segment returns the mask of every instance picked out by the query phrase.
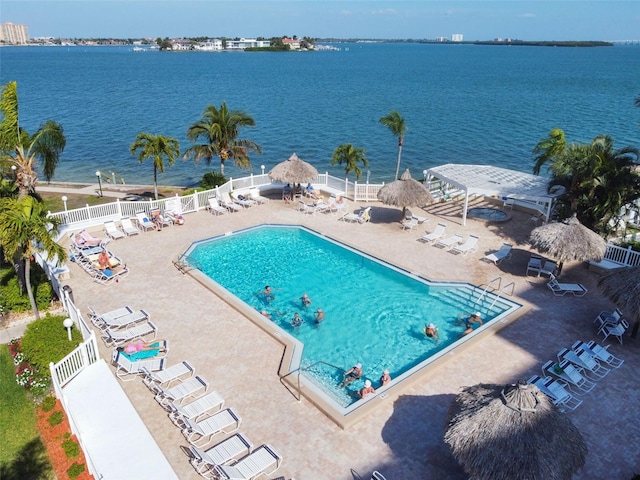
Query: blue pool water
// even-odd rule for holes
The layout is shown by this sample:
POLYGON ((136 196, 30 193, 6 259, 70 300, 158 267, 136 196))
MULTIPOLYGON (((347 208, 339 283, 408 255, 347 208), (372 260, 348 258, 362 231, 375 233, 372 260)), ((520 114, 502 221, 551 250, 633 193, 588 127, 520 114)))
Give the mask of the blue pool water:
MULTIPOLYGON (((262 226, 195 244, 188 252, 188 261, 216 282, 257 310, 267 310, 276 324, 304 344, 301 365, 326 391, 344 407, 353 402, 365 379, 370 379, 376 388, 383 369, 389 369, 392 378, 396 378, 460 339, 465 328, 456 318, 470 305, 450 300, 456 297, 469 299, 469 284, 450 284, 439 286, 408 275, 401 271, 302 228, 278 226, 262 226), (363 363, 364 377, 346 389, 336 387, 342 377, 342 369, 346 370, 358 362, 363 363), (439 340, 437 344, 422 332, 426 322, 434 322, 439 330, 439 340), (313 314, 318 306, 325 311, 325 319, 319 326, 315 323, 313 314), (297 311, 304 322, 298 328, 291 326, 291 320, 297 311), (268 302, 262 292, 267 284, 273 289, 274 298, 268 302), (313 302, 308 308, 303 307, 300 298, 306 292, 313 302)), ((482 310, 485 323, 510 307, 498 302, 489 314, 482 310)))

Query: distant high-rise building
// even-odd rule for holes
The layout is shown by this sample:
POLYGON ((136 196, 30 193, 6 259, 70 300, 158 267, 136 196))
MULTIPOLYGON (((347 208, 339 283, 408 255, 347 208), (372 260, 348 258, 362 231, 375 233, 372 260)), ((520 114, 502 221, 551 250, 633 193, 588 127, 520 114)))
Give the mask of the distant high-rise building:
POLYGON ((28 30, 26 25, 19 25, 8 22, 6 23, 0 24, 0 43, 16 45, 20 44, 24 44, 28 43, 29 39, 28 30))
POLYGON ((452 42, 462 42, 463 40, 463 34, 452 34, 451 39, 452 42))

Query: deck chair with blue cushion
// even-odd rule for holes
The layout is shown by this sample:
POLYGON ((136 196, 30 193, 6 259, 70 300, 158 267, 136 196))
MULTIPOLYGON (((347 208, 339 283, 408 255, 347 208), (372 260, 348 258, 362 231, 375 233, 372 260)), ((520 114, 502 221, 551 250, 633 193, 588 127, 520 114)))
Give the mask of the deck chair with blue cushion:
POLYGON ((570 293, 577 297, 581 297, 585 295, 588 291, 586 287, 581 284, 573 283, 559 283, 553 274, 550 275, 550 280, 547 284, 548 288, 552 291, 554 295, 559 296, 563 296, 570 293))
POLYGON ((511 249, 512 251, 512 245, 507 243, 503 243, 501 247, 496 251, 485 256, 482 260, 489 262, 493 262, 496 265, 500 264, 503 260, 505 261, 512 257, 511 249))
POLYGON ((196 422, 185 418, 185 428, 182 429, 182 433, 190 444, 197 447, 200 447, 208 443, 212 437, 221 433, 228 434, 238 429, 241 422, 240 417, 231 408, 227 408, 213 415, 196 422))
POLYGON ((217 412, 221 410, 224 405, 224 400, 216 391, 212 391, 185 405, 181 405, 173 402, 169 404, 170 410, 169 417, 174 424, 180 428, 186 428, 186 420, 196 421, 217 412))
POLYGON ((136 215, 136 220, 139 228, 143 229, 144 231, 151 230, 156 230, 156 226, 148 217, 145 212, 137 212, 136 215))
POLYGON ((283 458, 270 446, 265 444, 257 448, 252 453, 241 459, 236 463, 230 466, 219 465, 215 467, 217 478, 223 480, 251 480, 263 475, 272 475, 279 467, 283 458))
POLYGON ((565 348, 558 352, 558 360, 566 360, 583 369, 586 376, 596 381, 605 377, 610 371, 610 370, 599 363, 597 359, 590 355, 583 349, 574 350, 565 348))
POLYGON ((114 348, 112 356, 112 362, 116 369, 116 376, 123 381, 127 381, 135 379, 137 375, 145 374, 148 371, 159 371, 164 369, 167 361, 166 351, 167 347, 165 341, 158 341, 158 349, 155 354, 153 350, 142 352, 136 352, 132 355, 118 349, 114 348), (136 354, 140 354, 145 353, 147 358, 136 358, 136 354), (164 342, 164 352, 161 352, 161 347, 164 342))
POLYGON ((550 399, 553 404, 559 407, 562 412, 565 408, 570 410, 574 410, 584 402, 576 398, 567 391, 567 385, 563 381, 549 377, 542 378, 538 376, 532 376, 527 382, 534 385, 544 394, 550 399))
POLYGON ((189 446, 190 456, 190 463, 200 475, 206 478, 214 478, 215 470, 215 465, 225 465, 235 461, 242 456, 249 454, 253 445, 242 433, 237 433, 223 441, 206 450, 201 449, 193 446, 189 446))
POLYGON ((543 365, 542 369, 545 374, 550 374, 561 379, 567 383, 570 390, 577 394, 582 394, 590 392, 595 386, 595 382, 588 379, 581 373, 583 369, 575 366, 566 360, 564 360, 558 364, 550 360, 543 365))

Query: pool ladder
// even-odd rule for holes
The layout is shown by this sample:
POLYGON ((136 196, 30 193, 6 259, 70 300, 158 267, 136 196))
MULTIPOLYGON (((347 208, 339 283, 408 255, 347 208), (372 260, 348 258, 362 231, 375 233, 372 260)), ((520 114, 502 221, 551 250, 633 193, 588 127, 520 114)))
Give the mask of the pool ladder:
POLYGON ((488 292, 492 293, 498 290, 498 292, 490 306, 488 307, 487 312, 491 311, 495 304, 506 290, 511 286, 511 292, 505 292, 509 295, 514 295, 515 283, 513 281, 503 287, 501 285, 502 281, 502 277, 498 276, 490 281, 488 283, 478 298, 473 305, 472 310, 474 310, 481 300, 485 297, 488 292), (498 285, 494 289, 491 285, 497 281, 498 285))
POLYGON ((297 397, 294 393, 294 397, 300 402, 302 398, 301 393, 300 376, 303 372, 311 369, 315 366, 319 364, 323 364, 338 370, 345 372, 344 368, 334 365, 324 361, 317 361, 312 364, 306 367, 300 368, 288 373, 280 378, 281 384, 285 378, 293 374, 297 374, 297 397))

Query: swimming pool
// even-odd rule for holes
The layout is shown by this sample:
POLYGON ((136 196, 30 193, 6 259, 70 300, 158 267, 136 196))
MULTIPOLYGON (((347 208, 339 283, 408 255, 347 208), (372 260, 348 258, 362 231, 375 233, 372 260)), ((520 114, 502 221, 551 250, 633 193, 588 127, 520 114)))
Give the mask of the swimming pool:
POLYGON ((265 309, 271 316, 271 322, 283 336, 289 336, 305 347, 292 356, 290 370, 300 369, 314 390, 318 391, 346 413, 362 404, 356 394, 366 378, 377 388, 382 371, 388 368, 395 384, 471 336, 462 338, 463 324, 456 321, 459 314, 473 309, 481 312, 485 321, 483 328, 519 308, 519 304, 487 294, 470 284, 458 283, 433 283, 305 228, 272 225, 255 227, 194 243, 185 253, 186 260, 225 289, 251 307, 253 316, 262 318, 258 312, 265 309), (364 377, 346 388, 338 388, 343 372, 358 362, 363 364, 364 377), (439 327, 439 343, 427 338, 422 330, 426 322, 433 322, 439 327), (325 311, 325 321, 315 324, 313 313, 318 306, 325 311), (291 319, 297 311, 305 322, 299 327, 292 327, 291 319), (268 301, 261 292, 267 284, 273 289, 274 298, 268 301), (303 308, 300 298, 306 292, 313 302, 308 308, 303 308))

